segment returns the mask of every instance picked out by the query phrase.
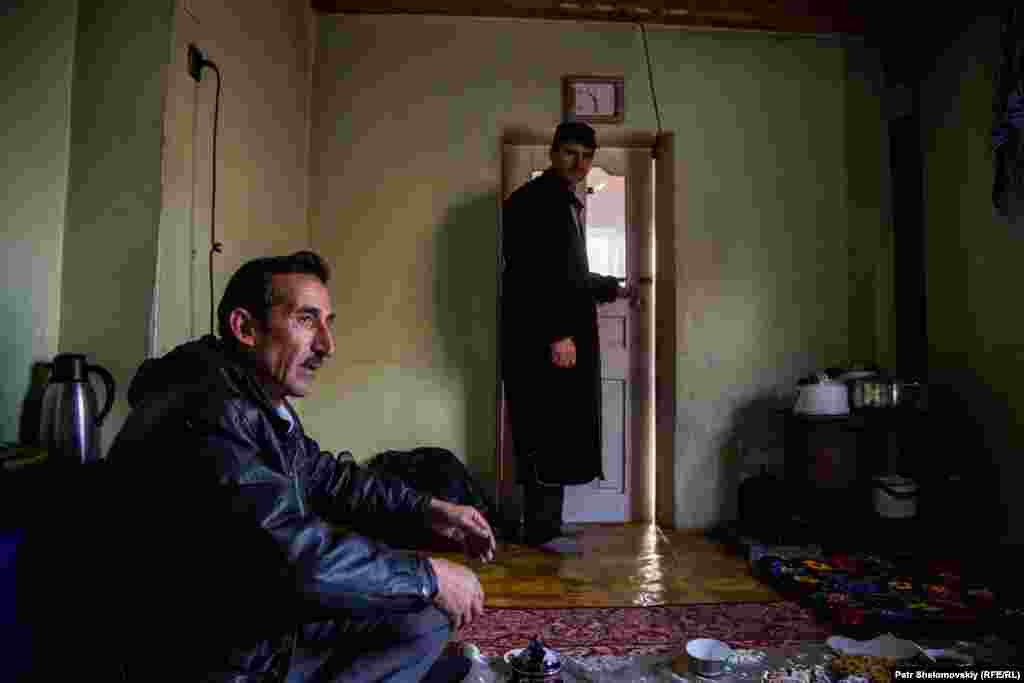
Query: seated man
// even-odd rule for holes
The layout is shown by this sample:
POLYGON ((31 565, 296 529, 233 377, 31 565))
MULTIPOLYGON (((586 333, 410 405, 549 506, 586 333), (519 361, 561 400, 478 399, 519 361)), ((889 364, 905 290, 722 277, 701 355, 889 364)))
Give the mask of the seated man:
POLYGON ((218 308, 219 336, 192 341, 142 365, 127 394, 134 409, 107 456, 117 474, 119 506, 119 547, 112 609, 122 626, 110 640, 121 650, 126 680, 322 682, 460 680, 469 664, 464 658, 440 655, 452 633, 482 614, 484 595, 476 574, 461 564, 387 546, 359 533, 360 526, 410 525, 463 542, 468 557, 488 562, 495 551, 494 533, 478 510, 442 501, 326 453, 305 432, 287 399, 308 395, 318 370, 335 349, 327 266, 315 253, 299 252, 289 256, 257 259, 244 264, 230 280, 218 308))

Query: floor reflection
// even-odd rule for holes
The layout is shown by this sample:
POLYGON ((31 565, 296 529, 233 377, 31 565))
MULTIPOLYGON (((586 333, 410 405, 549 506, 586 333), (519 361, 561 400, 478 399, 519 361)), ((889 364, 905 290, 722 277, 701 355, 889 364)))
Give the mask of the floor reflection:
MULTIPOLYGON (((651 524, 593 524, 584 526, 584 533, 578 538, 580 554, 559 555, 512 544, 501 544, 495 563, 476 566, 487 597, 486 604, 491 607, 647 606, 712 602, 762 602, 782 599, 779 594, 753 577, 744 558, 725 546, 699 534, 663 530, 651 524)), ((459 562, 459 555, 445 555, 459 562)))

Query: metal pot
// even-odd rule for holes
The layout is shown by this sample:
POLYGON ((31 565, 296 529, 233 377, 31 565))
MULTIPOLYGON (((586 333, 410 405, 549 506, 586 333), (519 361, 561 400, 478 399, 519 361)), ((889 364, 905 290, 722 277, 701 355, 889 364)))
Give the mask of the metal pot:
POLYGON ((892 406, 893 386, 892 382, 878 375, 861 377, 848 381, 850 407, 855 410, 867 408, 886 408, 892 406))
POLYGON ((911 518, 917 514, 918 485, 914 480, 896 475, 886 475, 873 478, 873 499, 875 511, 879 516, 886 518, 911 518))
POLYGON ((914 381, 905 381, 900 380, 892 382, 892 405, 895 407, 923 410, 927 409, 927 396, 926 385, 920 382, 914 381))

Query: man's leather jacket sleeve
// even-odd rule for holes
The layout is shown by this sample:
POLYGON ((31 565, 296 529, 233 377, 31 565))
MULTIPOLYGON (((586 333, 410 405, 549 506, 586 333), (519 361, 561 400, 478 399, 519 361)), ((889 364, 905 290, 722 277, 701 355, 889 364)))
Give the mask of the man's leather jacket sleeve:
POLYGON ((430 500, 396 480, 381 480, 351 463, 341 463, 301 435, 282 440, 279 448, 267 448, 269 421, 254 419, 245 410, 221 412, 220 417, 191 425, 202 461, 214 463, 220 488, 227 492, 234 523, 262 529, 275 543, 286 562, 289 575, 304 602, 327 611, 341 610, 351 614, 413 611, 430 604, 437 591, 437 579, 427 559, 417 553, 396 550, 357 533, 342 531, 332 525, 375 515, 393 516, 397 523, 407 523, 416 515, 422 524, 422 512, 430 500))
POLYGON ((392 515, 395 522, 425 527, 425 520, 432 495, 410 488, 400 479, 358 466, 352 461, 346 462, 321 449, 315 440, 305 436, 305 450, 311 461, 308 492, 318 513, 331 523, 361 526, 365 524, 380 525, 382 515, 392 515))

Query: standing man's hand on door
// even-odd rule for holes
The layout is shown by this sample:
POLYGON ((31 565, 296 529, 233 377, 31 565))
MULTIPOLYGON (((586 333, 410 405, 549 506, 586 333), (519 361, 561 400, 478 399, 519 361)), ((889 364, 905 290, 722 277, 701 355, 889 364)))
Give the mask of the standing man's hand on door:
POLYGON ((551 358, 554 365, 561 368, 570 368, 576 366, 576 346, 571 336, 551 343, 551 358))
POLYGON ((642 302, 640 288, 634 284, 626 284, 628 285, 621 286, 618 292, 618 299, 627 299, 629 303, 629 306, 635 310, 639 310, 642 302))

